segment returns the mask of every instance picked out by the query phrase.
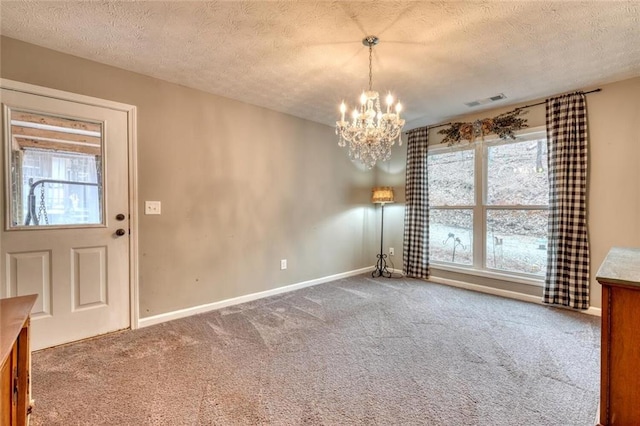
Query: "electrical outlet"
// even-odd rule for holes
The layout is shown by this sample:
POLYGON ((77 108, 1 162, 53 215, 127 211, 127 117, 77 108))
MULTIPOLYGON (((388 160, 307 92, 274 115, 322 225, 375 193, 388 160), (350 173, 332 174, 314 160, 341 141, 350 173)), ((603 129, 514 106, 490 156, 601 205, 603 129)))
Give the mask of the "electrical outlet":
POLYGON ((280 269, 282 270, 286 270, 287 268, 287 260, 285 259, 281 259, 280 264, 280 269))
POLYGON ((160 215, 161 213, 161 202, 159 201, 145 201, 145 215, 160 215))
POLYGON ((389 254, 390 256, 394 256, 395 252, 393 247, 390 247, 389 250, 389 254))

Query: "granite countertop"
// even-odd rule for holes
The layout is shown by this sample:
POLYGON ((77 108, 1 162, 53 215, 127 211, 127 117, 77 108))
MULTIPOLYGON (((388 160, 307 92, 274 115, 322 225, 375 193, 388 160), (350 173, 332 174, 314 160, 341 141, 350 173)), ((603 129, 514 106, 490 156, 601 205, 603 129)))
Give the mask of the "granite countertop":
POLYGON ((631 248, 613 247, 609 252, 600 267, 596 275, 596 280, 620 284, 630 286, 635 286, 640 287, 640 248, 631 248))

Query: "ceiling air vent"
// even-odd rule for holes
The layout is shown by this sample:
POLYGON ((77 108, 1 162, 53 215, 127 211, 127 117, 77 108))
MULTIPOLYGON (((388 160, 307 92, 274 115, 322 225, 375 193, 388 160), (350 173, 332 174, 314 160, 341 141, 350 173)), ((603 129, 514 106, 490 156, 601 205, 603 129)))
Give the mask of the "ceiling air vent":
POLYGON ((469 107, 474 107, 487 104, 493 102, 499 101, 507 98, 506 97, 503 93, 501 93, 490 97, 478 100, 467 102, 464 104, 469 107))

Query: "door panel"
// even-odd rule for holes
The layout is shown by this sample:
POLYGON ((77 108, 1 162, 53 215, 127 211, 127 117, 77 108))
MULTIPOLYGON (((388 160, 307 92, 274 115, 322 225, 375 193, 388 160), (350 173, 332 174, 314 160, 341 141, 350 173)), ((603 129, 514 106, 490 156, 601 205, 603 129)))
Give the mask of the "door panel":
POLYGON ((108 288, 106 272, 106 256, 107 246, 102 247, 84 248, 72 249, 72 273, 74 310, 88 309, 107 305, 107 292, 108 288))
POLYGON ((39 295, 31 312, 31 318, 34 319, 51 315, 51 255, 50 251, 37 251, 39 252, 15 253, 7 253, 7 281, 9 284, 9 294, 19 296, 34 294, 39 295))
POLYGON ((0 265, 4 282, 0 289, 0 298, 34 293, 39 295, 32 317, 32 349, 44 348, 130 327, 128 151, 127 112, 4 89, 0 89, 3 112, 2 188, 4 192, 3 219, 0 265), (121 236, 115 233, 120 227, 128 231, 121 236), (124 214, 125 220, 116 221, 117 214, 124 214))

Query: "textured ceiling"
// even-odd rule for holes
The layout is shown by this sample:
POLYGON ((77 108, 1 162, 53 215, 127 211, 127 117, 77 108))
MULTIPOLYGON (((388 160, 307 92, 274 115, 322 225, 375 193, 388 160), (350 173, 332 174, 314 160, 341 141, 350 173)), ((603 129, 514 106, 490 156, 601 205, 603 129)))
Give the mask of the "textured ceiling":
POLYGON ((13 38, 330 125, 334 125, 342 98, 352 105, 368 83, 368 50, 360 42, 365 35, 377 35, 381 41, 374 51, 374 90, 394 92, 404 104, 408 129, 479 109, 469 109, 464 103, 503 92, 508 98, 486 107, 505 105, 640 75, 640 1, 505 1, 428 1, 353 2, 349 1, 242 1, 149 2, 83 1, 0 1, 0 33, 13 38))

